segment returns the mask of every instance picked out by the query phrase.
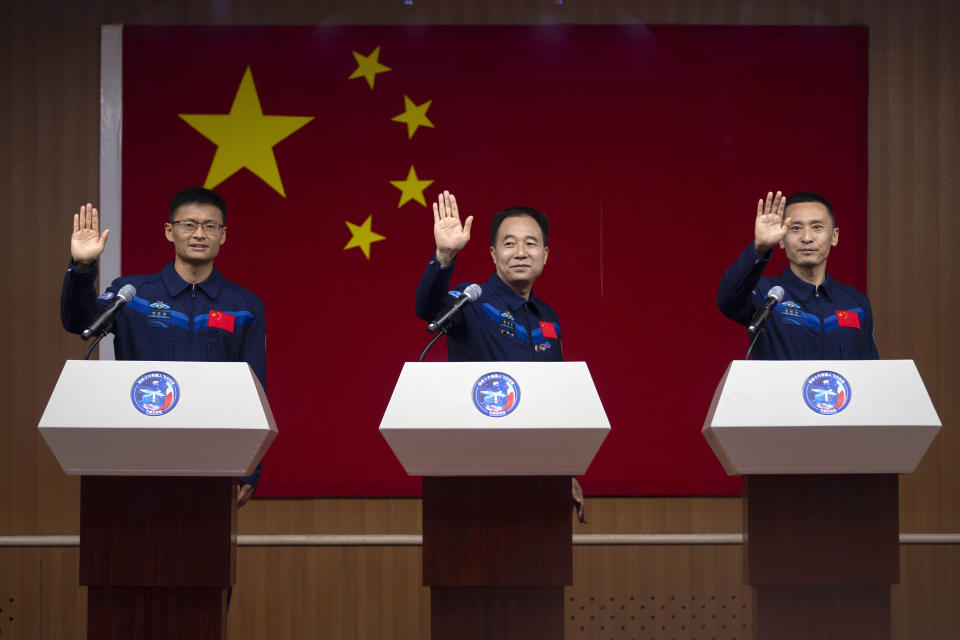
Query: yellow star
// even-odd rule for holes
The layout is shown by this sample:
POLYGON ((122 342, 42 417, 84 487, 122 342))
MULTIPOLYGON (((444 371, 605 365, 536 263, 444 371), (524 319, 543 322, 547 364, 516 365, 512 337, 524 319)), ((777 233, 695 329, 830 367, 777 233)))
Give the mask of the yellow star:
POLYGON ((380 235, 372 231, 371 227, 372 223, 372 214, 360 225, 355 225, 348 221, 344 221, 353 236, 344 247, 344 251, 351 248, 359 247, 369 261, 370 258, 370 245, 374 242, 384 240, 385 236, 380 235))
POLYGON ((389 71, 392 69, 385 66, 378 61, 381 46, 377 46, 369 56, 364 56, 356 51, 352 52, 358 65, 348 79, 353 79, 361 77, 365 78, 371 90, 374 88, 374 82, 376 74, 389 71))
POLYGON ((429 100, 421 105, 416 105, 408 96, 404 95, 404 101, 405 111, 391 119, 392 121, 403 122, 407 124, 408 135, 408 139, 412 137, 419 126, 423 126, 433 128, 433 124, 426 116, 426 112, 433 100, 429 100))
POLYGON ((398 208, 402 207, 405 203, 411 200, 415 200, 425 207, 426 203, 423 192, 435 180, 419 180, 414 167, 411 165, 406 180, 390 181, 392 185, 401 190, 401 194, 398 208))
POLYGON ((285 197, 285 194, 273 150, 274 146, 314 118, 310 117, 263 115, 250 67, 247 66, 229 114, 179 114, 181 118, 216 145, 217 150, 207 176, 204 187, 213 188, 244 167, 248 169, 285 197))

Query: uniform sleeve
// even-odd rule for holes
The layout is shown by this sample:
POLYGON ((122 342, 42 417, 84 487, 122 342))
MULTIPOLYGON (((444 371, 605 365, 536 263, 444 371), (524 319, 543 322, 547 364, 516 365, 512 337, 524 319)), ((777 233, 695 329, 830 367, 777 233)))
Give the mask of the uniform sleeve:
POLYGON ((442 267, 434 257, 429 262, 416 291, 415 302, 415 312, 418 317, 427 322, 431 322, 449 302, 448 294, 456 260, 446 267, 442 267))
POLYGON ((724 315, 740 324, 747 325, 756 309, 762 304, 763 299, 756 287, 760 278, 772 255, 772 249, 764 256, 756 255, 752 243, 726 271, 721 280, 718 291, 717 306, 724 315))
POLYGON ((865 299, 865 303, 864 307, 866 311, 865 318, 864 339, 867 343, 864 348, 864 353, 861 359, 879 359, 878 349, 876 343, 876 337, 874 331, 874 325, 872 313, 872 308, 868 299, 865 299))
MULTIPOLYGON (((265 310, 262 303, 257 298, 254 307, 254 318, 249 329, 244 333, 244 340, 241 350, 242 360, 248 363, 259 380, 265 392, 267 388, 266 381, 265 310)), ((256 490, 262 469, 262 459, 250 475, 238 478, 240 482, 250 485, 256 490)))
MULTIPOLYGON (((79 334, 92 322, 103 306, 98 299, 95 284, 99 271, 95 262, 87 271, 81 272, 76 269, 72 261, 66 272, 62 287, 60 305, 61 319, 63 327, 69 332, 79 334)), ((112 284, 108 291, 116 292, 112 284)))

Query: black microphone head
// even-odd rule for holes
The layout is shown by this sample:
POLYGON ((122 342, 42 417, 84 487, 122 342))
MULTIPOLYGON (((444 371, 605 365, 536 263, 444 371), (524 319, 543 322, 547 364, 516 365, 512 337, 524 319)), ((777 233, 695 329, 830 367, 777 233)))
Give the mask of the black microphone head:
POLYGON ((136 293, 136 288, 131 284, 125 284, 118 292, 116 296, 124 300, 125 303, 128 303, 132 301, 136 293))
POLYGON ((464 297, 465 296, 472 302, 476 301, 480 296, 482 292, 482 288, 476 284, 469 284, 463 292, 464 297))
POLYGON ((769 290, 767 294, 767 298, 775 298, 778 303, 782 302, 785 294, 784 289, 778 285, 773 287, 769 290))

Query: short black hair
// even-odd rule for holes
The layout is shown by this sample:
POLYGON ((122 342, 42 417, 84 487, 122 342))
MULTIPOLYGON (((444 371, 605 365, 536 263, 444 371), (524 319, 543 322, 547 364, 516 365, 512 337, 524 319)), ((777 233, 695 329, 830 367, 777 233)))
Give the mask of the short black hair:
POLYGON ((549 231, 549 222, 547 217, 544 213, 528 207, 518 206, 502 210, 495 215, 490 225, 490 231, 491 245, 496 246, 497 233, 503 221, 509 217, 528 216, 534 219, 542 230, 544 246, 547 246, 549 231))
POLYGON ((203 204, 212 205, 216 207, 221 211, 224 225, 225 224, 227 215, 227 209, 226 204, 222 197, 213 191, 205 188, 193 186, 183 189, 173 196, 170 205, 168 222, 173 223, 176 210, 182 206, 190 204, 203 204))
POLYGON ((792 204, 807 203, 819 203, 824 205, 832 221, 834 226, 836 226, 836 220, 832 205, 824 196, 814 192, 797 192, 788 197, 785 204, 784 211, 792 204))

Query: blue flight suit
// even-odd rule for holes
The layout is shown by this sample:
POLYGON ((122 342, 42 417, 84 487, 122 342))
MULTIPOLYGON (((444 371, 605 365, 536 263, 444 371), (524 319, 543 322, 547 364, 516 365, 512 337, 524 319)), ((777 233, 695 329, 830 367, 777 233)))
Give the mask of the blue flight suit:
MULTIPOLYGON (((450 361, 562 361, 561 332, 558 316, 548 304, 531 294, 528 300, 516 293, 495 274, 482 287, 482 294, 478 300, 466 306, 450 325, 447 337, 448 356, 450 361)), ((469 283, 463 283, 449 290, 455 262, 443 268, 434 256, 429 263, 416 291, 415 306, 416 315, 427 322, 431 321, 449 304, 456 300, 469 283)))
MULTIPOLYGON (((98 299, 94 285, 98 271, 96 263, 84 273, 76 270, 72 262, 66 273, 61 294, 61 318, 64 329, 81 334, 125 283, 137 288, 135 297, 114 316, 115 352, 117 360, 228 361, 243 361, 249 364, 265 390, 265 320, 263 303, 250 291, 225 279, 215 267, 207 279, 193 286, 178 275, 171 261, 160 273, 119 277, 98 299), (214 327, 209 327, 211 311, 219 312, 213 321, 214 327)), ((261 468, 259 464, 251 476, 241 477, 241 481, 256 488, 261 468)))
POLYGON ((719 286, 717 306, 729 318, 746 326, 765 299, 770 288, 779 284, 785 291, 784 298, 773 310, 753 350, 754 357, 760 360, 879 359, 873 332, 873 316, 868 298, 857 290, 833 279, 828 274, 821 285, 815 286, 800 279, 788 268, 778 277, 761 276, 772 255, 772 249, 764 256, 756 255, 752 242, 724 274, 719 286))

